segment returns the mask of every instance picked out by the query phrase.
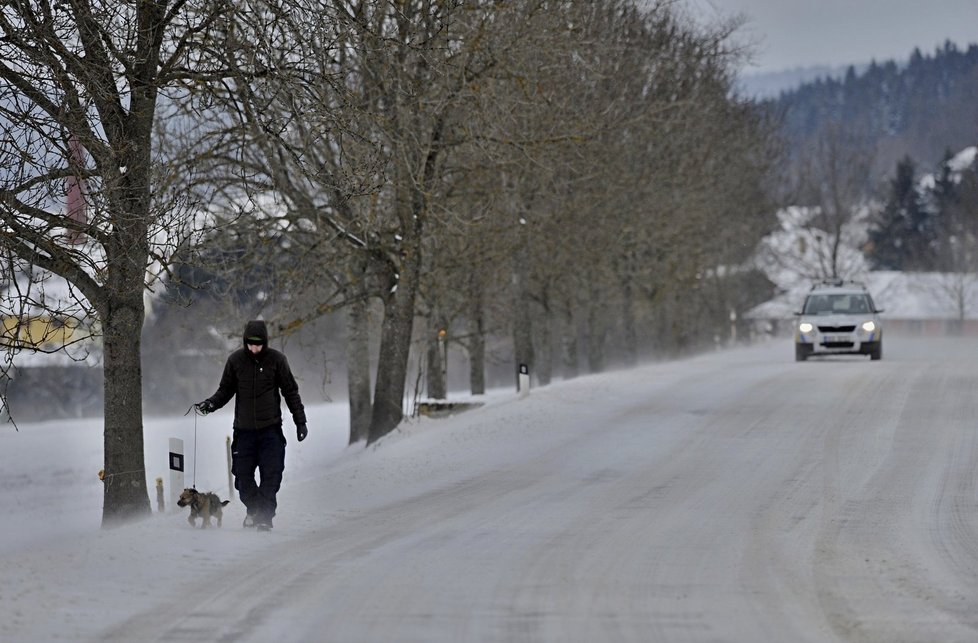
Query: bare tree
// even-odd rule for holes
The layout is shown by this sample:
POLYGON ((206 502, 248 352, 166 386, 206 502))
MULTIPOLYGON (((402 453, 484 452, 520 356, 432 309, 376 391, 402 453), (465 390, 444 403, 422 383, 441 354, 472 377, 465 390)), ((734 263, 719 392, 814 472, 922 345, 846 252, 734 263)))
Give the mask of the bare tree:
MULTIPOLYGON (((281 275, 291 300, 275 302, 299 324, 368 295, 381 299, 380 350, 372 401, 364 388, 365 333, 349 332, 357 342, 358 384, 350 393, 360 421, 372 403, 369 442, 391 430, 401 417, 409 353, 418 337, 437 363, 444 359, 437 332, 443 329, 470 353, 472 390, 481 390, 487 334, 503 323, 509 328, 516 361, 531 364, 542 381, 550 380, 555 345, 563 346, 567 373, 576 370, 579 329, 593 369, 603 368, 623 324, 634 357, 641 328, 667 296, 695 286, 698 276, 715 268, 716 258, 737 259, 732 247, 751 246, 758 233, 754 185, 764 165, 756 119, 732 97, 729 65, 736 56, 723 46, 729 30, 701 32, 678 20, 669 1, 637 7, 626 0, 585 3, 535 0, 495 3, 282 0, 252 3, 234 16, 256 40, 231 39, 224 57, 245 71, 231 85, 213 84, 211 94, 221 103, 214 136, 230 144, 213 162, 248 178, 251 201, 270 200, 254 238, 275 241, 298 267, 281 275), (712 222, 725 217, 720 233, 712 222)), ((693 328, 697 307, 673 296, 672 317, 661 316, 678 329, 693 328)), ((441 368, 428 368, 429 391, 445 392, 441 368)))
POLYGON ((703 333, 700 283, 706 274, 717 274, 721 263, 742 263, 770 217, 761 184, 772 157, 768 155, 770 135, 759 116, 732 95, 732 67, 740 54, 726 42, 737 23, 701 30, 683 20, 669 3, 650 5, 638 12, 632 3, 607 2, 573 6, 577 39, 567 46, 572 55, 548 81, 566 90, 525 127, 568 133, 566 144, 538 150, 535 183, 520 175, 532 204, 527 217, 534 240, 529 256, 539 257, 532 270, 530 296, 536 307, 534 323, 544 352, 551 350, 547 330, 559 328, 568 371, 576 373, 577 355, 586 355, 589 369, 598 370, 615 360, 629 361, 664 327, 666 341, 674 346, 703 333))
MULTIPOLYGON (((18 294, 36 292, 57 275, 67 284, 52 313, 81 321, 92 335, 101 335, 105 390, 103 526, 149 512, 143 456, 140 337, 144 319, 144 290, 164 268, 188 229, 187 204, 166 187, 165 161, 154 154, 154 120, 165 94, 191 75, 193 44, 211 33, 226 7, 222 3, 186 0, 117 2, 78 0, 63 3, 11 0, 0 9, 0 219, 3 231, 0 241, 9 278, 35 284, 18 294), (78 188, 71 208, 66 208, 64 193, 68 180, 84 184, 84 217, 79 216, 78 188)), ((51 299, 34 302, 49 307, 51 299)))
POLYGON ((257 41, 231 41, 227 54, 232 66, 252 67, 257 59, 268 74, 239 77, 226 96, 241 144, 224 156, 254 174, 256 188, 274 189, 287 206, 276 218, 306 250, 335 248, 323 258, 335 263, 337 256, 362 256, 370 276, 368 292, 381 298, 384 308, 368 442, 382 437, 400 422, 426 239, 432 229, 451 224, 443 205, 450 154, 478 139, 467 120, 508 47, 514 47, 525 33, 526 10, 542 3, 528 2, 519 7, 496 3, 482 3, 363 0, 306 1, 255 3, 251 10, 237 12, 236 19, 248 24, 247 33, 263 33, 257 41))
POLYGON ((834 279, 846 276, 840 251, 846 242, 846 230, 865 207, 872 187, 869 181, 870 170, 873 160, 871 149, 853 132, 844 130, 841 126, 833 125, 827 127, 825 135, 816 142, 810 154, 804 157, 802 175, 799 182, 801 203, 813 207, 814 216, 810 225, 821 232, 817 236, 821 242, 814 248, 818 250, 821 267, 821 277, 834 279))

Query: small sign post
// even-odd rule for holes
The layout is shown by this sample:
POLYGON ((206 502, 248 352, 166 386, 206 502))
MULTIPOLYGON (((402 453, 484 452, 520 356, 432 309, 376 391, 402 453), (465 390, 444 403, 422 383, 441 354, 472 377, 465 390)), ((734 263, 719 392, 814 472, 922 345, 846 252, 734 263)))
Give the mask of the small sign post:
POLYGON ((184 488, 184 455, 183 440, 178 438, 171 438, 169 440, 169 455, 171 511, 176 510, 180 494, 184 488))
POLYGON ((521 398, 526 396, 529 394, 530 386, 530 379, 528 365, 521 363, 519 365, 517 385, 517 390, 521 398))
POLYGON ((164 486, 162 476, 155 479, 156 484, 157 502, 158 512, 162 513, 165 512, 164 486))

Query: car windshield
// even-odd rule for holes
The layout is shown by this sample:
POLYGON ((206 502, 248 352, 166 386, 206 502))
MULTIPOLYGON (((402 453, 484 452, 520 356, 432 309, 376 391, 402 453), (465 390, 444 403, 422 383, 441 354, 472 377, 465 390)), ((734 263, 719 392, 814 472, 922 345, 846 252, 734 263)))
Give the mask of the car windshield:
POLYGON ((810 315, 851 314, 869 313, 874 309, 869 296, 865 294, 816 294, 809 296, 806 300, 803 313, 810 315))

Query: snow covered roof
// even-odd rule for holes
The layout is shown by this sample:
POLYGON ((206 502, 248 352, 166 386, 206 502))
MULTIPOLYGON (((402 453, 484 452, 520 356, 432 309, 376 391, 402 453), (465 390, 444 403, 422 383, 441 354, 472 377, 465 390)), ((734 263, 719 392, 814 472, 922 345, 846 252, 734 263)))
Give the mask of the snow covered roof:
MULTIPOLYGON (((978 160, 978 147, 972 146, 963 150, 951 158, 947 160, 947 166, 951 173, 952 179, 956 181, 960 179, 960 174, 975 165, 976 160, 978 160)), ((936 185, 937 178, 933 172, 922 176, 919 181, 919 187, 926 189, 933 189, 936 185)))

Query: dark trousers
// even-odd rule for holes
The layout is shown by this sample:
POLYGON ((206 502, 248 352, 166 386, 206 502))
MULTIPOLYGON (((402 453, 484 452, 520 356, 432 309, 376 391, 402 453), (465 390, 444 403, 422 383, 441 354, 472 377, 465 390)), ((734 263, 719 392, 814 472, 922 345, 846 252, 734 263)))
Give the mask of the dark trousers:
POLYGON ((253 516, 257 522, 270 522, 276 511, 277 505, 276 495, 281 485, 284 470, 286 441, 282 429, 282 424, 257 430, 234 430, 232 444, 232 472, 235 478, 235 487, 238 491, 240 499, 247 509, 248 514, 253 516), (260 476, 260 482, 256 482, 255 474, 257 469, 260 476))

